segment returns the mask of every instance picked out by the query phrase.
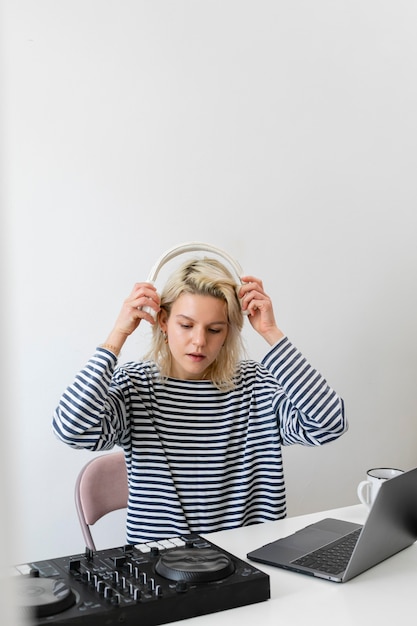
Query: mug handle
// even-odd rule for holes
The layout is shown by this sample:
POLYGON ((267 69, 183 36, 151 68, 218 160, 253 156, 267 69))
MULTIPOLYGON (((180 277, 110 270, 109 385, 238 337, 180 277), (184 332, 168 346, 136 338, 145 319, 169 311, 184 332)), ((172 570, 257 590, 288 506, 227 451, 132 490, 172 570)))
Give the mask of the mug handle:
POLYGON ((367 480, 365 480, 360 482, 357 488, 357 494, 360 501, 367 506, 371 505, 370 504, 370 491, 371 483, 367 480))

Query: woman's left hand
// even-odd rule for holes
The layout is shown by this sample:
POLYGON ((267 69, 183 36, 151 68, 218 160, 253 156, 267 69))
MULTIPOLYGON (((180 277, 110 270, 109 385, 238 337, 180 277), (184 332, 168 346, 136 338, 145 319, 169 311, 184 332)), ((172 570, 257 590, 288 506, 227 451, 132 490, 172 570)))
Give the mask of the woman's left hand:
POLYGON ((253 328, 271 345, 272 345, 285 335, 281 332, 276 323, 272 302, 269 296, 265 293, 262 281, 254 276, 241 276, 243 283, 239 291, 239 297, 241 298, 242 310, 247 311, 249 320, 253 328))

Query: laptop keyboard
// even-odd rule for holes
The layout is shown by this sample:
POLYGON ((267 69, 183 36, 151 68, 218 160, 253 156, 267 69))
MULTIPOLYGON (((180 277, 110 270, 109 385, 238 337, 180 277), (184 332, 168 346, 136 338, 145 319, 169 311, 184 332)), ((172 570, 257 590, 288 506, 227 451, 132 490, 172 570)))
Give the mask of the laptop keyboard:
POLYGON ((358 528, 357 530, 334 542, 296 559, 292 563, 320 571, 336 575, 344 570, 348 563, 362 529, 358 528))

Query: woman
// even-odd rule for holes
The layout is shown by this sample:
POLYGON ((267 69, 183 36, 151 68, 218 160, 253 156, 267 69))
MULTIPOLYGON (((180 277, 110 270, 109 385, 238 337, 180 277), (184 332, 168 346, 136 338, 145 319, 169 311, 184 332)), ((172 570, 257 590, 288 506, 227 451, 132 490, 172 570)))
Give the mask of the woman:
POLYGON ((160 296, 151 283, 137 283, 124 303, 111 333, 64 393, 55 412, 53 426, 56 435, 69 446, 97 451, 121 446, 125 453, 129 482, 129 498, 127 518, 127 542, 134 543, 193 532, 206 533, 281 518, 287 513, 281 447, 288 444, 319 445, 335 440, 347 429, 342 400, 277 327, 271 302, 260 280, 252 276, 242 276, 243 285, 238 285, 224 265, 215 259, 203 258, 185 262, 171 276, 160 296), (143 319, 154 327, 151 350, 144 360, 117 366, 117 357, 128 336, 133 333, 143 319), (244 312, 252 326, 271 346, 261 364, 251 360, 241 360, 244 312))

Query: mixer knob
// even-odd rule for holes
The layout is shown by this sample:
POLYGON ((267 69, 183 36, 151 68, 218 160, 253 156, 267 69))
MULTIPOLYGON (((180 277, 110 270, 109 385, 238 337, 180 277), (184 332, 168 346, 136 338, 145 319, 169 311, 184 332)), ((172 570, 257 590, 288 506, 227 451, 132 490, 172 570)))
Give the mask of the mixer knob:
POLYGON ((114 566, 117 568, 121 568, 126 562, 126 556, 115 556, 113 560, 114 566))
POLYGON ((81 562, 80 559, 71 559, 69 563, 69 570, 70 572, 79 571, 81 566, 81 562))
POLYGON ((104 590, 104 598, 107 599, 111 599, 113 596, 113 590, 111 587, 107 587, 107 585, 104 590))
POLYGON ((155 588, 155 595, 158 597, 162 597, 163 593, 162 588, 162 586, 158 584, 155 588))
POLYGON ((87 547, 86 548, 85 552, 85 556, 88 562, 89 561, 93 561, 94 553, 95 552, 91 549, 87 547))
POLYGON ((39 576, 39 570, 35 568, 32 568, 30 571, 29 576, 32 578, 38 578, 39 576))
POLYGON ((120 595, 118 594, 116 594, 111 597, 111 603, 116 606, 118 606, 120 603, 120 595))
POLYGON ((92 576, 92 580, 91 581, 96 590, 98 589, 99 580, 98 575, 96 575, 96 574, 92 576))
POLYGON ((158 556, 160 552, 158 546, 152 546, 151 549, 151 555, 154 556, 158 556))
POLYGON ((152 578, 150 578, 147 583, 147 587, 149 591, 154 591, 155 589, 155 580, 152 578))
POLYGON ((146 585, 147 583, 147 576, 146 572, 141 572, 139 578, 141 584, 146 585))
POLYGON ((135 588, 134 591, 133 596, 133 600, 137 602, 138 601, 140 600, 141 592, 142 591, 138 588, 135 588))
POLYGON ((183 580, 181 580, 176 583, 176 591, 179 593, 183 593, 187 591, 187 582, 183 580))

